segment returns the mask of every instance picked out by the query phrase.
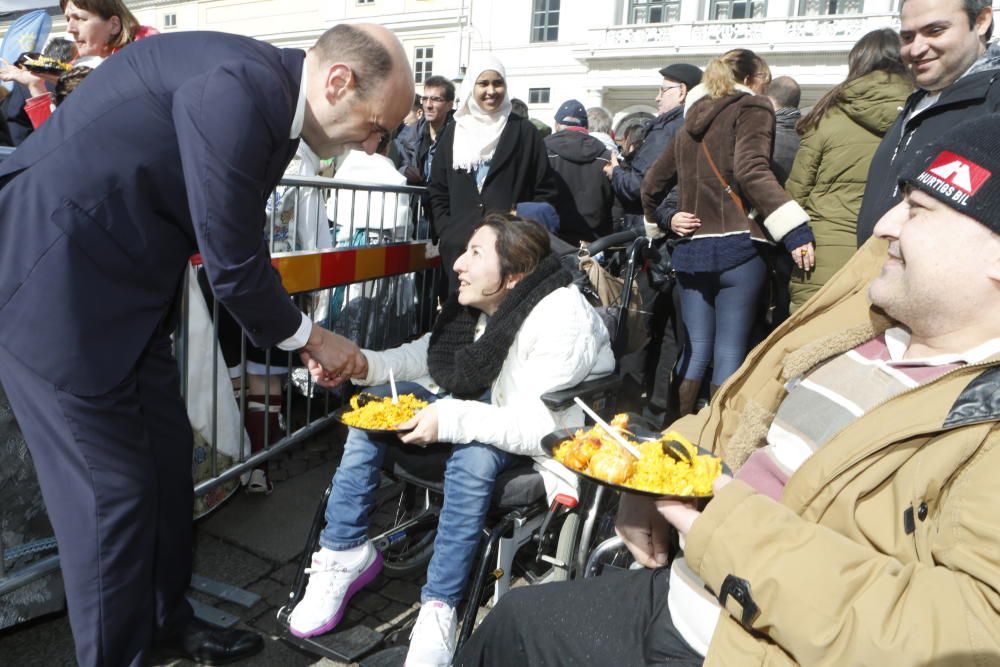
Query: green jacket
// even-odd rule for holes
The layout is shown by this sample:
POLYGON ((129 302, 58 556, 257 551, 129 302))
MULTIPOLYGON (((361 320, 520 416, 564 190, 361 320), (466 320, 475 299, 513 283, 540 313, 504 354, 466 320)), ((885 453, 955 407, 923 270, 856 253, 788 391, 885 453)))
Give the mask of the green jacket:
POLYGON ((856 249, 856 222, 866 184, 871 159, 884 134, 893 123, 912 88, 906 77, 877 71, 846 84, 840 102, 828 110, 817 126, 804 135, 785 189, 808 212, 817 244, 816 265, 807 280, 801 271, 796 271, 791 282, 792 306, 793 311, 810 297, 838 270, 847 262, 856 249))
MULTIPOLYGON (((1000 487, 995 480, 1000 460, 1000 355, 953 371, 882 402, 833 437, 790 477, 779 502, 754 492, 741 481, 732 481, 709 503, 688 534, 685 549, 686 562, 716 594, 729 574, 746 582, 744 600, 756 604, 760 613, 742 617, 748 607, 730 596, 710 644, 704 667, 879 666, 914 667, 1000 664, 1000 487)), ((863 246, 842 271, 750 354, 740 369, 718 389, 709 407, 672 425, 686 437, 717 452, 735 469, 764 442, 767 430, 786 391, 784 383, 894 324, 867 301, 867 286, 881 269, 888 244, 875 237, 863 246)))

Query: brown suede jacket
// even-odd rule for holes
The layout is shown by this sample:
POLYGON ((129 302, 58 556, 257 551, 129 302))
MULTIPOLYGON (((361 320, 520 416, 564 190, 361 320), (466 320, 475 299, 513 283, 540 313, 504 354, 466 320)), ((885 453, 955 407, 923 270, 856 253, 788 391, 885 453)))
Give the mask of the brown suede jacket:
MULTIPOLYGON (((784 190, 775 178, 770 166, 775 120, 773 111, 767 98, 739 91, 719 98, 702 97, 692 104, 686 113, 684 125, 646 174, 640 189, 646 222, 653 223, 656 219, 654 212, 664 197, 675 185, 679 186, 678 210, 695 214, 701 220, 701 226, 693 237, 717 236, 750 230, 752 238, 767 239, 758 221, 762 220, 771 240, 778 241, 787 233, 808 220, 808 215, 784 190), (728 194, 705 156, 702 144, 706 146, 719 172, 742 200, 743 212, 728 194), (755 220, 747 218, 752 208, 758 213, 755 220)), ((698 85, 691 94, 696 95, 702 87, 698 85)))

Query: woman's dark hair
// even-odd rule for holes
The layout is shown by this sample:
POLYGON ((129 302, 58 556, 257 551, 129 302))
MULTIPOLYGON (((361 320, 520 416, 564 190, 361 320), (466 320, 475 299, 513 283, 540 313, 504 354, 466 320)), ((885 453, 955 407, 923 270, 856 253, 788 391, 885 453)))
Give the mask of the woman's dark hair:
POLYGON ((481 228, 487 227, 493 230, 497 238, 496 248, 501 276, 497 291, 510 279, 518 274, 525 275, 530 274, 551 251, 549 232, 539 223, 513 215, 490 212, 474 230, 473 234, 481 228))
POLYGON ((901 59, 900 52, 901 41, 897 31, 887 28, 872 31, 861 37, 851 50, 848 58, 849 70, 847 78, 824 95, 806 116, 797 123, 796 129, 800 135, 817 127, 825 114, 842 100, 845 88, 853 81, 876 71, 904 76, 908 76, 908 72, 901 59))
MULTIPOLYGON (((140 25, 137 19, 126 6, 123 0, 71 0, 78 9, 97 14, 104 20, 109 20, 113 17, 118 17, 121 23, 121 32, 112 38, 108 45, 116 50, 127 45, 133 41, 140 25)), ((70 0, 60 0, 60 7, 65 13, 66 7, 70 0)))
POLYGON ((710 98, 720 98, 735 93, 737 84, 743 84, 748 78, 757 77, 765 78, 764 84, 770 82, 770 70, 766 62, 759 56, 749 49, 733 49, 712 60, 707 64, 701 82, 710 98))
POLYGON ((74 91, 77 87, 92 71, 92 67, 82 66, 77 66, 59 76, 53 92, 53 101, 56 106, 60 105, 70 93, 74 91))

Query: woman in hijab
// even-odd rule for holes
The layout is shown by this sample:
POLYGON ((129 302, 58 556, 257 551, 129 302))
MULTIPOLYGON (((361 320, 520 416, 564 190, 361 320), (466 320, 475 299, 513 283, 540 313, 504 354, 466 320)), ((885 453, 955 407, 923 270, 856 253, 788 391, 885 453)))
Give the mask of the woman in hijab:
POLYGON ((459 284, 452 267, 463 251, 473 230, 488 212, 512 213, 521 202, 555 202, 556 188, 542 138, 528 119, 511 112, 511 103, 507 88, 505 69, 496 57, 486 54, 468 69, 460 91, 459 104, 454 117, 455 123, 446 128, 440 140, 431 170, 431 180, 428 187, 433 214, 434 232, 439 241, 442 266, 446 268, 449 292, 456 290, 459 284))

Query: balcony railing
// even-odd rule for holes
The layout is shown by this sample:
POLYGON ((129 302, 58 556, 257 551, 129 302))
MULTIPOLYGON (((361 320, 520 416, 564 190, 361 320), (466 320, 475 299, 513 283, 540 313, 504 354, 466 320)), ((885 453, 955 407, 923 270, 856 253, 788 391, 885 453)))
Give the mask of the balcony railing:
POLYGON ((847 49, 868 31, 886 27, 898 29, 899 21, 896 14, 870 14, 866 15, 840 15, 688 22, 682 23, 614 26, 590 30, 589 46, 576 55, 585 59, 617 58, 644 55, 654 49, 661 55, 665 50, 676 53, 714 53, 738 46, 763 49, 769 52, 794 51, 822 51, 847 49))

